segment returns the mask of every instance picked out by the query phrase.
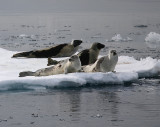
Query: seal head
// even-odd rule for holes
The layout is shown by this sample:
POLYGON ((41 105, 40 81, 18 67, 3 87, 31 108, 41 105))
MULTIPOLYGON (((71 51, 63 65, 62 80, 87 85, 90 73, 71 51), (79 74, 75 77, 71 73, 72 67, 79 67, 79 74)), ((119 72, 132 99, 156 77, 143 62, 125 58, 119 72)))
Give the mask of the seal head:
POLYGON ((106 46, 100 43, 96 42, 92 44, 91 49, 98 50, 96 49, 100 50, 106 46))
POLYGON ((71 46, 72 45, 75 47, 79 46, 82 42, 81 40, 74 40, 71 42, 71 46))
POLYGON ((79 53, 78 54, 78 55, 80 58, 82 66, 85 65, 93 64, 97 59, 99 54, 100 50, 105 47, 105 45, 97 42, 93 43, 90 49, 87 49, 83 50, 79 53))

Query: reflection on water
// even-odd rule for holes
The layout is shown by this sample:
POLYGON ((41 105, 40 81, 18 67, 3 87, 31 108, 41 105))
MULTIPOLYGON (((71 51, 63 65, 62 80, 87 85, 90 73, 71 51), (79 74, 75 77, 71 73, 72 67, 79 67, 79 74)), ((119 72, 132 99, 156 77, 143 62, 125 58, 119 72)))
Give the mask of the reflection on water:
POLYGON ((110 111, 110 116, 111 114, 112 119, 117 120, 118 120, 118 116, 119 112, 118 109, 119 111, 118 107, 120 102, 119 98, 115 92, 102 92, 98 93, 98 99, 99 97, 98 102, 100 104, 99 107, 101 109, 109 108, 106 110, 110 111))
POLYGON ((105 117, 109 116, 107 119, 111 121, 118 121, 120 120, 119 115, 119 109, 120 99, 114 91, 113 92, 101 91, 96 91, 92 90, 88 92, 84 92, 83 90, 67 90, 64 92, 65 91, 61 91, 59 95, 59 99, 60 111, 68 114, 68 116, 72 122, 80 122, 83 120, 85 120, 85 117, 89 117, 89 119, 96 119, 105 117))
POLYGON ((70 119, 71 117, 71 121, 78 121, 80 120, 81 104, 81 92, 79 91, 75 91, 73 90, 69 91, 71 90, 64 92, 61 93, 59 97, 60 109, 61 112, 68 112, 69 114, 70 119))
POLYGON ((145 126, 149 127, 153 124, 154 125, 158 125, 160 116, 160 102, 158 98, 160 94, 156 94, 157 89, 153 88, 153 91, 148 91, 147 92, 146 87, 142 86, 128 87, 120 88, 115 86, 115 88, 110 88, 92 89, 70 90, 60 91, 56 93, 59 97, 59 109, 62 114, 63 114, 65 120, 67 124, 65 125, 72 124, 69 126, 74 126, 75 124, 78 126, 90 126, 94 127, 99 126, 117 126, 122 127, 120 126, 126 127, 130 126, 131 127, 141 125, 141 126, 145 125, 145 126), (142 120, 147 122, 146 123, 142 122, 142 120), (132 126, 131 122, 133 122, 132 126))
POLYGON ((97 88, 84 88, 75 90, 71 89, 51 90, 44 92, 15 93, 6 93, 0 95, 0 118, 3 120, 7 120, 7 122, 1 121, 0 125, 10 127, 14 127, 15 123, 21 123, 22 126, 30 126, 30 123, 34 123, 34 126, 43 127, 49 127, 53 126, 60 127, 99 127, 97 126, 104 127, 108 126, 111 127, 148 127, 159 127, 160 111, 160 95, 159 93, 160 89, 160 85, 153 86, 147 83, 142 85, 120 86, 112 86, 97 88))

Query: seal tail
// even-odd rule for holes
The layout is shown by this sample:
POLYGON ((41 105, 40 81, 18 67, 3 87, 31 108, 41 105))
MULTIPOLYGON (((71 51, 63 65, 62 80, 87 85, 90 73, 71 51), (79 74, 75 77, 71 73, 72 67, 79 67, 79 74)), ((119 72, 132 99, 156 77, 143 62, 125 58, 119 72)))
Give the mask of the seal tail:
POLYGON ((49 57, 48 59, 48 63, 47 66, 54 65, 58 64, 59 62, 55 60, 54 60, 49 57))
POLYGON ((30 52, 24 52, 18 53, 13 55, 12 58, 19 57, 29 57, 30 55, 33 51, 28 51, 30 52))
POLYGON ((27 71, 23 72, 21 72, 19 73, 19 77, 31 76, 35 76, 35 72, 27 71))

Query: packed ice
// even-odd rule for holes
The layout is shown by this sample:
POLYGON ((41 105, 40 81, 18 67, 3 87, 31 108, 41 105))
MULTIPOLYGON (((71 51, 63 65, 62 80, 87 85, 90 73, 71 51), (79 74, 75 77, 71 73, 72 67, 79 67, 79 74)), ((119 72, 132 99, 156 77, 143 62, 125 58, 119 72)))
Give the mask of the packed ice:
MULTIPOLYGON (((37 77, 32 76, 30 77, 17 77, 19 76, 19 72, 24 71, 35 71, 38 69, 47 67, 47 59, 40 59, 32 58, 34 59, 20 58, 11 58, 12 55, 17 52, 10 51, 3 49, 0 48, 1 57, 0 58, 0 91, 16 89, 43 89, 59 87, 83 87, 89 84, 91 86, 96 86, 104 84, 102 85, 108 85, 112 84, 113 85, 120 84, 122 85, 129 82, 134 82, 138 80, 140 78, 145 78, 152 77, 156 76, 160 74, 160 60, 154 59, 150 57, 144 58, 146 59, 137 60, 132 57, 126 56, 119 56, 119 60, 117 65, 115 69, 115 73, 111 72, 105 73, 97 72, 99 73, 76 73, 64 74, 47 76, 37 77)), ((58 58, 55 60, 60 60, 63 58, 58 58)))

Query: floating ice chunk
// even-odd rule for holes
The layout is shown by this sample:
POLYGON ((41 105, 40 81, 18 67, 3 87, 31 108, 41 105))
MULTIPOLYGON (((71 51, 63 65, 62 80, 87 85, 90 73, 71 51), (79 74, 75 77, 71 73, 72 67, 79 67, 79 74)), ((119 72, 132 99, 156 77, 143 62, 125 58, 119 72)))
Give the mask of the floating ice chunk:
MULTIPOLYGON (((111 41, 114 42, 124 42, 133 41, 133 39, 129 38, 131 37, 123 38, 122 37, 120 34, 117 34, 111 38, 111 41)), ((106 41, 108 41, 107 39, 106 41)))
POLYGON ((129 41, 133 41, 133 39, 129 37, 128 36, 126 40, 129 41))
POLYGON ((32 39, 36 39, 36 36, 34 35, 30 35, 22 34, 18 36, 20 39, 24 39, 27 38, 32 39))
POLYGON ((138 73, 139 78, 141 78, 154 77, 160 75, 160 61, 158 62, 157 62, 153 68, 147 70, 143 70, 137 71, 138 73))
POLYGON ((25 34, 22 34, 18 36, 20 39, 28 38, 29 36, 25 34))
POLYGON ((31 35, 30 38, 32 39, 36 39, 37 36, 33 35, 31 35))
POLYGON ((118 64, 123 64, 123 65, 127 64, 136 63, 137 61, 134 57, 124 56, 119 56, 118 64))
POLYGON ((153 48, 155 48, 160 47, 160 34, 153 32, 151 32, 146 36, 145 41, 148 47, 153 48))
POLYGON ((95 35, 97 36, 93 36, 90 38, 101 38, 103 37, 99 36, 95 35))
POLYGON ((106 42, 109 42, 108 38, 107 40, 106 38, 106 42))
POLYGON ((123 39, 120 34, 116 34, 116 35, 112 37, 111 41, 118 42, 123 40, 123 39))
POLYGON ((142 59, 139 61, 134 59, 127 56, 126 57, 124 56, 120 56, 119 58, 118 65, 116 67, 116 71, 125 72, 136 72, 138 74, 138 78, 145 78, 154 77, 160 75, 160 60, 154 59, 150 57, 144 58, 146 59, 142 59))

